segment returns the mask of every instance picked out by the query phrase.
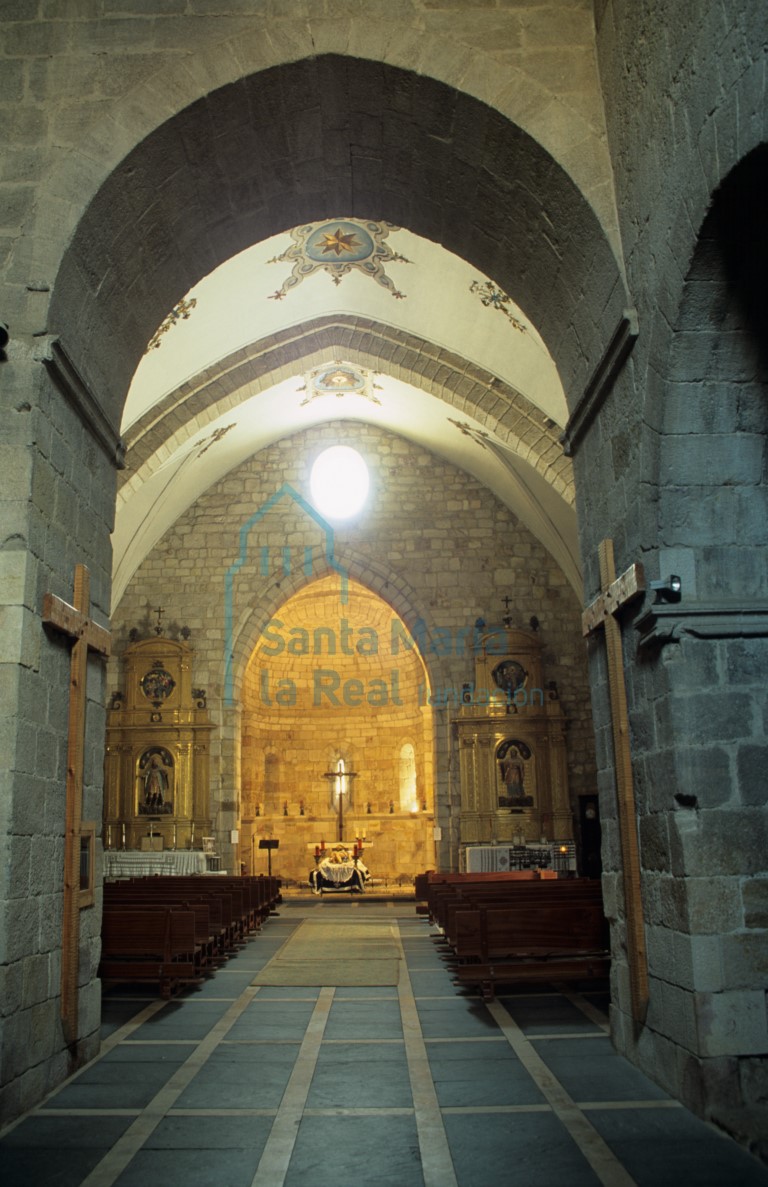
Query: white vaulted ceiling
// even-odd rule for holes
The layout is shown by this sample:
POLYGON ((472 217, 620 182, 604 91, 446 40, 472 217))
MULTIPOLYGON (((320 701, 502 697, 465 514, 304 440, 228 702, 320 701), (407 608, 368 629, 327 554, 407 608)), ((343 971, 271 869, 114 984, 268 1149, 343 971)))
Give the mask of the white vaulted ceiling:
MULTIPOLYGON (((581 591, 570 466, 556 443, 567 417, 563 388, 551 356, 525 313, 476 270, 441 247, 402 229, 390 229, 382 241, 384 283, 354 267, 335 279, 298 256, 299 284, 284 286, 297 259, 275 259, 296 246, 289 231, 251 247, 220 266, 185 295, 182 315, 155 337, 137 369, 126 401, 122 429, 127 447, 127 468, 118 498, 114 541, 114 605, 138 566, 166 530, 209 487, 272 442, 324 422, 343 419, 370 422, 422 445, 485 483, 546 546, 577 591, 581 591), (319 345, 314 328, 329 322, 367 325, 374 341, 421 343, 432 359, 449 358, 454 382, 444 388, 386 360, 393 352, 354 358, 351 351, 319 345), (367 391, 307 398, 306 373, 339 362, 350 363, 367 381, 367 391), (232 360, 264 358, 275 343, 290 344, 291 365, 256 372, 235 368, 232 360), (461 375, 484 376, 482 399, 461 398, 461 375), (523 409, 528 435, 512 429, 523 409)), ((331 264, 344 262, 344 250, 328 252, 331 264)))

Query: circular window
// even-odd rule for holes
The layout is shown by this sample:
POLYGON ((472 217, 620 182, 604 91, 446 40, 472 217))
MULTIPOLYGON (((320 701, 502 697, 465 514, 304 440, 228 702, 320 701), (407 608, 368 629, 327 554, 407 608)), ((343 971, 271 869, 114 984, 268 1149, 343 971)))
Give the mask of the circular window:
POLYGON ((318 510, 328 518, 345 519, 351 518, 364 506, 369 490, 369 477, 367 465, 361 455, 353 448, 346 446, 333 446, 322 452, 315 461, 310 476, 310 488, 313 501, 318 510))

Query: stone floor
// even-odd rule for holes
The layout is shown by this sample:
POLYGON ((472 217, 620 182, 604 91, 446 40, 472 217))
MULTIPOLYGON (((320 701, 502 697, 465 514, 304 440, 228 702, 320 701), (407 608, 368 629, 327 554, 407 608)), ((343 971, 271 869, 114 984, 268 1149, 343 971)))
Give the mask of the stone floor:
POLYGON ((526 991, 502 996, 490 1005, 456 990, 413 903, 331 897, 286 901, 255 939, 202 987, 168 1003, 116 989, 104 997, 102 1055, 0 1137, 0 1181, 4 1187, 265 1187, 315 1187, 330 1182, 365 1187, 592 1187, 768 1187, 768 1170, 728 1139, 698 1120, 613 1051, 607 1033, 605 991, 526 991), (389 920, 403 952, 399 986, 375 988, 258 988, 250 982, 303 920, 348 922, 357 914, 389 920))

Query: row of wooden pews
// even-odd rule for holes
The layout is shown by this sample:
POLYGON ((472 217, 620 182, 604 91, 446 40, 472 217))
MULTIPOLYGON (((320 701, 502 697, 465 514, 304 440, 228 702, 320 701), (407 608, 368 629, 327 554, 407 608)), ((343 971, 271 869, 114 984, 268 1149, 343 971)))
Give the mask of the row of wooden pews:
POLYGON ((603 910, 600 880, 562 879, 531 870, 488 874, 425 874, 416 879, 416 896, 436 928, 435 939, 450 962, 457 983, 478 987, 486 1000, 494 997, 496 984, 528 983, 557 980, 581 980, 607 977, 610 966, 608 926, 603 910))
POLYGON ((135 981, 156 983, 163 998, 167 998, 184 986, 197 984, 214 972, 257 931, 281 899, 279 878, 264 876, 240 877, 194 875, 186 876, 157 876, 104 882, 101 961, 98 974, 103 981, 135 981))

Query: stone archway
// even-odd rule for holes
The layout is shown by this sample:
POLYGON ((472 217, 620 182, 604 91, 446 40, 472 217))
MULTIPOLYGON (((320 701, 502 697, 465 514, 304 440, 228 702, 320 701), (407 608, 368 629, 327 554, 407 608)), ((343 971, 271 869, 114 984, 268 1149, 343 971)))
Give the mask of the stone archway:
MULTIPOLYGON (((5 477, 14 499, 9 530, 24 562, 13 570, 14 621, 23 644, 9 656, 15 665, 7 702, 51 705, 50 735, 63 756, 61 719, 68 688, 67 656, 42 639, 31 601, 43 585, 70 597, 73 564, 85 560, 91 569, 94 610, 103 619, 110 615, 110 537, 115 503, 115 467, 121 460, 118 428, 126 390, 151 334, 177 300, 197 279, 255 239, 329 210, 369 215, 371 207, 464 257, 522 301, 556 361, 573 402, 612 332, 624 302, 623 285, 607 236, 584 195, 541 144, 492 108, 428 77, 372 62, 330 56, 295 62, 223 87, 174 115, 131 150, 91 199, 61 259, 48 259, 60 227, 14 265, 36 293, 53 289, 45 323, 27 325, 31 338, 9 371, 12 439, 31 447, 5 477), (355 134, 372 106, 376 115, 363 147, 355 134), (46 257, 50 271, 42 280, 26 269, 46 257), (332 128, 330 139, 308 134, 310 129, 332 128)), ((57 816, 64 758, 34 785, 51 799, 39 850, 54 849, 61 832, 57 816)), ((72 1055, 73 1067, 98 1042, 99 986, 93 975, 81 994, 83 1043, 72 1055)), ((103 683, 95 669, 89 679, 91 737, 104 736, 103 683)), ((60 1075, 62 1038, 52 1026, 46 1066, 60 1075)), ((83 926, 83 950, 97 951, 99 921, 95 910, 83 926)), ((30 803, 25 771, 14 775, 11 796, 16 805, 30 803)), ((93 760, 88 795, 96 816, 100 799, 99 760, 93 760)), ((45 909, 55 918, 56 886, 46 897, 45 909)), ((19 950, 19 965, 34 955, 29 945, 19 950)))
POLYGON ((171 118, 128 154, 94 196, 64 256, 53 293, 49 326, 63 341, 98 394, 108 421, 117 425, 124 393, 147 342, 170 308, 202 276, 255 241, 313 218, 339 214, 384 217, 449 248, 492 278, 524 307, 554 355, 572 405, 610 338, 626 302, 623 283, 608 241, 590 206, 562 168, 532 138, 493 109, 435 80, 377 63, 328 55, 264 71, 219 89, 171 118), (369 144, 356 146, 357 118, 367 119, 369 144), (323 128, 333 129, 332 149, 323 149, 323 128), (430 202, 429 192, 440 190, 441 203, 430 202), (373 122, 365 117, 371 109, 380 113, 373 122))

